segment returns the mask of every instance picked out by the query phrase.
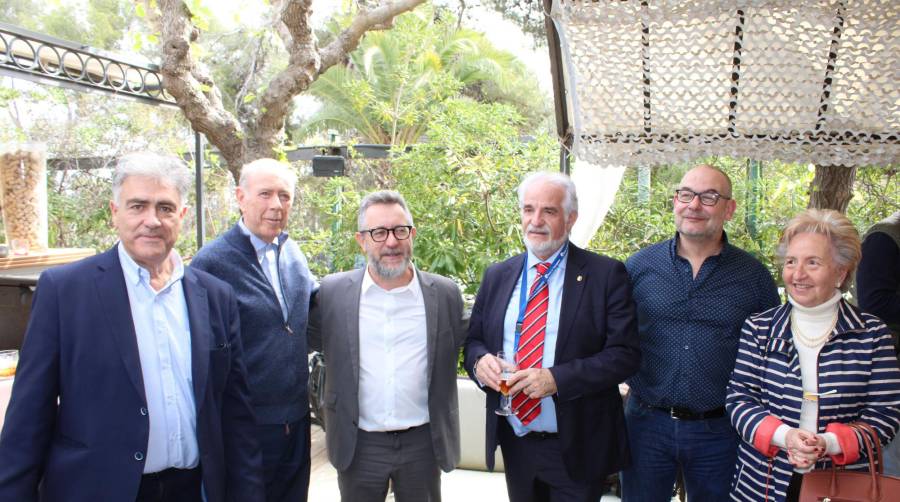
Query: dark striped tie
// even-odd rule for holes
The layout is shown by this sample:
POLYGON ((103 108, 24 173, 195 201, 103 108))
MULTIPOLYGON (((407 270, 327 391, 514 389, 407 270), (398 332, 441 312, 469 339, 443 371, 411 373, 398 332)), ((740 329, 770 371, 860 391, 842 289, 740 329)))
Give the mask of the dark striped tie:
MULTIPOLYGON (((516 362, 520 370, 537 367, 541 367, 543 352, 549 295, 547 281, 540 281, 541 277, 546 273, 549 267, 549 263, 537 263, 537 274, 531 287, 530 300, 527 304, 520 337, 519 346, 516 355, 516 362)), ((520 392, 513 396, 512 405, 515 414, 523 425, 527 425, 540 414, 541 406, 540 399, 529 399, 524 393, 520 392)))

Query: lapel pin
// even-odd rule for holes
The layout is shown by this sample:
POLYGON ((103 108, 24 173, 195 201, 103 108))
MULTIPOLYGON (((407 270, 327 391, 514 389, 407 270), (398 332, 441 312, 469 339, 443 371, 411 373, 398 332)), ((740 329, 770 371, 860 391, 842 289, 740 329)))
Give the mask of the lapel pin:
POLYGON ((581 282, 583 278, 583 276, 582 275, 578 275, 576 279, 577 282, 581 282))

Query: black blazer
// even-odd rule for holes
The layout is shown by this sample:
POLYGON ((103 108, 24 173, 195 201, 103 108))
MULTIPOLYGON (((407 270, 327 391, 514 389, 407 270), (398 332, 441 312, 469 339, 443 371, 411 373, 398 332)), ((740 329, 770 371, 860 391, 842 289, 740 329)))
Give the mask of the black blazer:
MULTIPOLYGON (((553 397, 556 408, 559 434, 567 471, 574 480, 595 483, 620 470, 630 461, 622 402, 617 386, 638 370, 640 358, 635 311, 628 274, 622 262, 583 250, 570 243, 565 275, 554 366, 550 369, 559 390, 553 397)), ((504 318, 526 255, 522 254, 487 268, 471 316, 469 332, 465 347, 465 367, 474 380, 473 366, 479 356, 501 350, 504 318)), ((493 469, 494 452, 497 446, 499 393, 483 387, 487 394, 486 419, 486 458, 489 469, 493 469)))
MULTIPOLYGON (((149 421, 136 336, 117 247, 102 254, 41 273, 0 442, 0 501, 134 501, 140 484, 149 435, 149 421)), ((261 458, 253 430, 254 422, 248 401, 236 300, 231 287, 207 274, 187 267, 182 283, 188 311, 191 334, 192 381, 196 408, 196 428, 204 489, 209 502, 262 500, 261 458)))

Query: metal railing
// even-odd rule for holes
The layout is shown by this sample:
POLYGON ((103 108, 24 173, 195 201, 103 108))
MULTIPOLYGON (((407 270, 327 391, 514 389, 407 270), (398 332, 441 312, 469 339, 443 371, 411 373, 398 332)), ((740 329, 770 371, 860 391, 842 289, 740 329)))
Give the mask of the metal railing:
POLYGON ((0 74, 80 90, 95 90, 107 92, 153 104, 176 106, 175 100, 163 89, 161 77, 156 67, 128 62, 87 46, 30 31, 10 24, 0 23, 0 74))

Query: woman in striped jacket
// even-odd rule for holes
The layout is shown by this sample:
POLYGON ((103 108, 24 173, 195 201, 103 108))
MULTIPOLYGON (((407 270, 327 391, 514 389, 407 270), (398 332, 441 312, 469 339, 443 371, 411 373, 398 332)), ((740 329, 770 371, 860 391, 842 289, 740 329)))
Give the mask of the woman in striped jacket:
POLYGON ((803 472, 836 464, 852 469, 868 469, 860 438, 847 424, 861 419, 875 428, 883 444, 890 440, 900 426, 900 372, 886 325, 876 317, 860 312, 842 298, 860 258, 860 237, 850 221, 838 212, 829 210, 807 210, 793 218, 784 231, 778 251, 789 302, 747 319, 743 327, 736 364, 729 383, 726 405, 731 421, 742 438, 732 485, 732 499, 742 501, 792 501, 798 498, 803 472))

